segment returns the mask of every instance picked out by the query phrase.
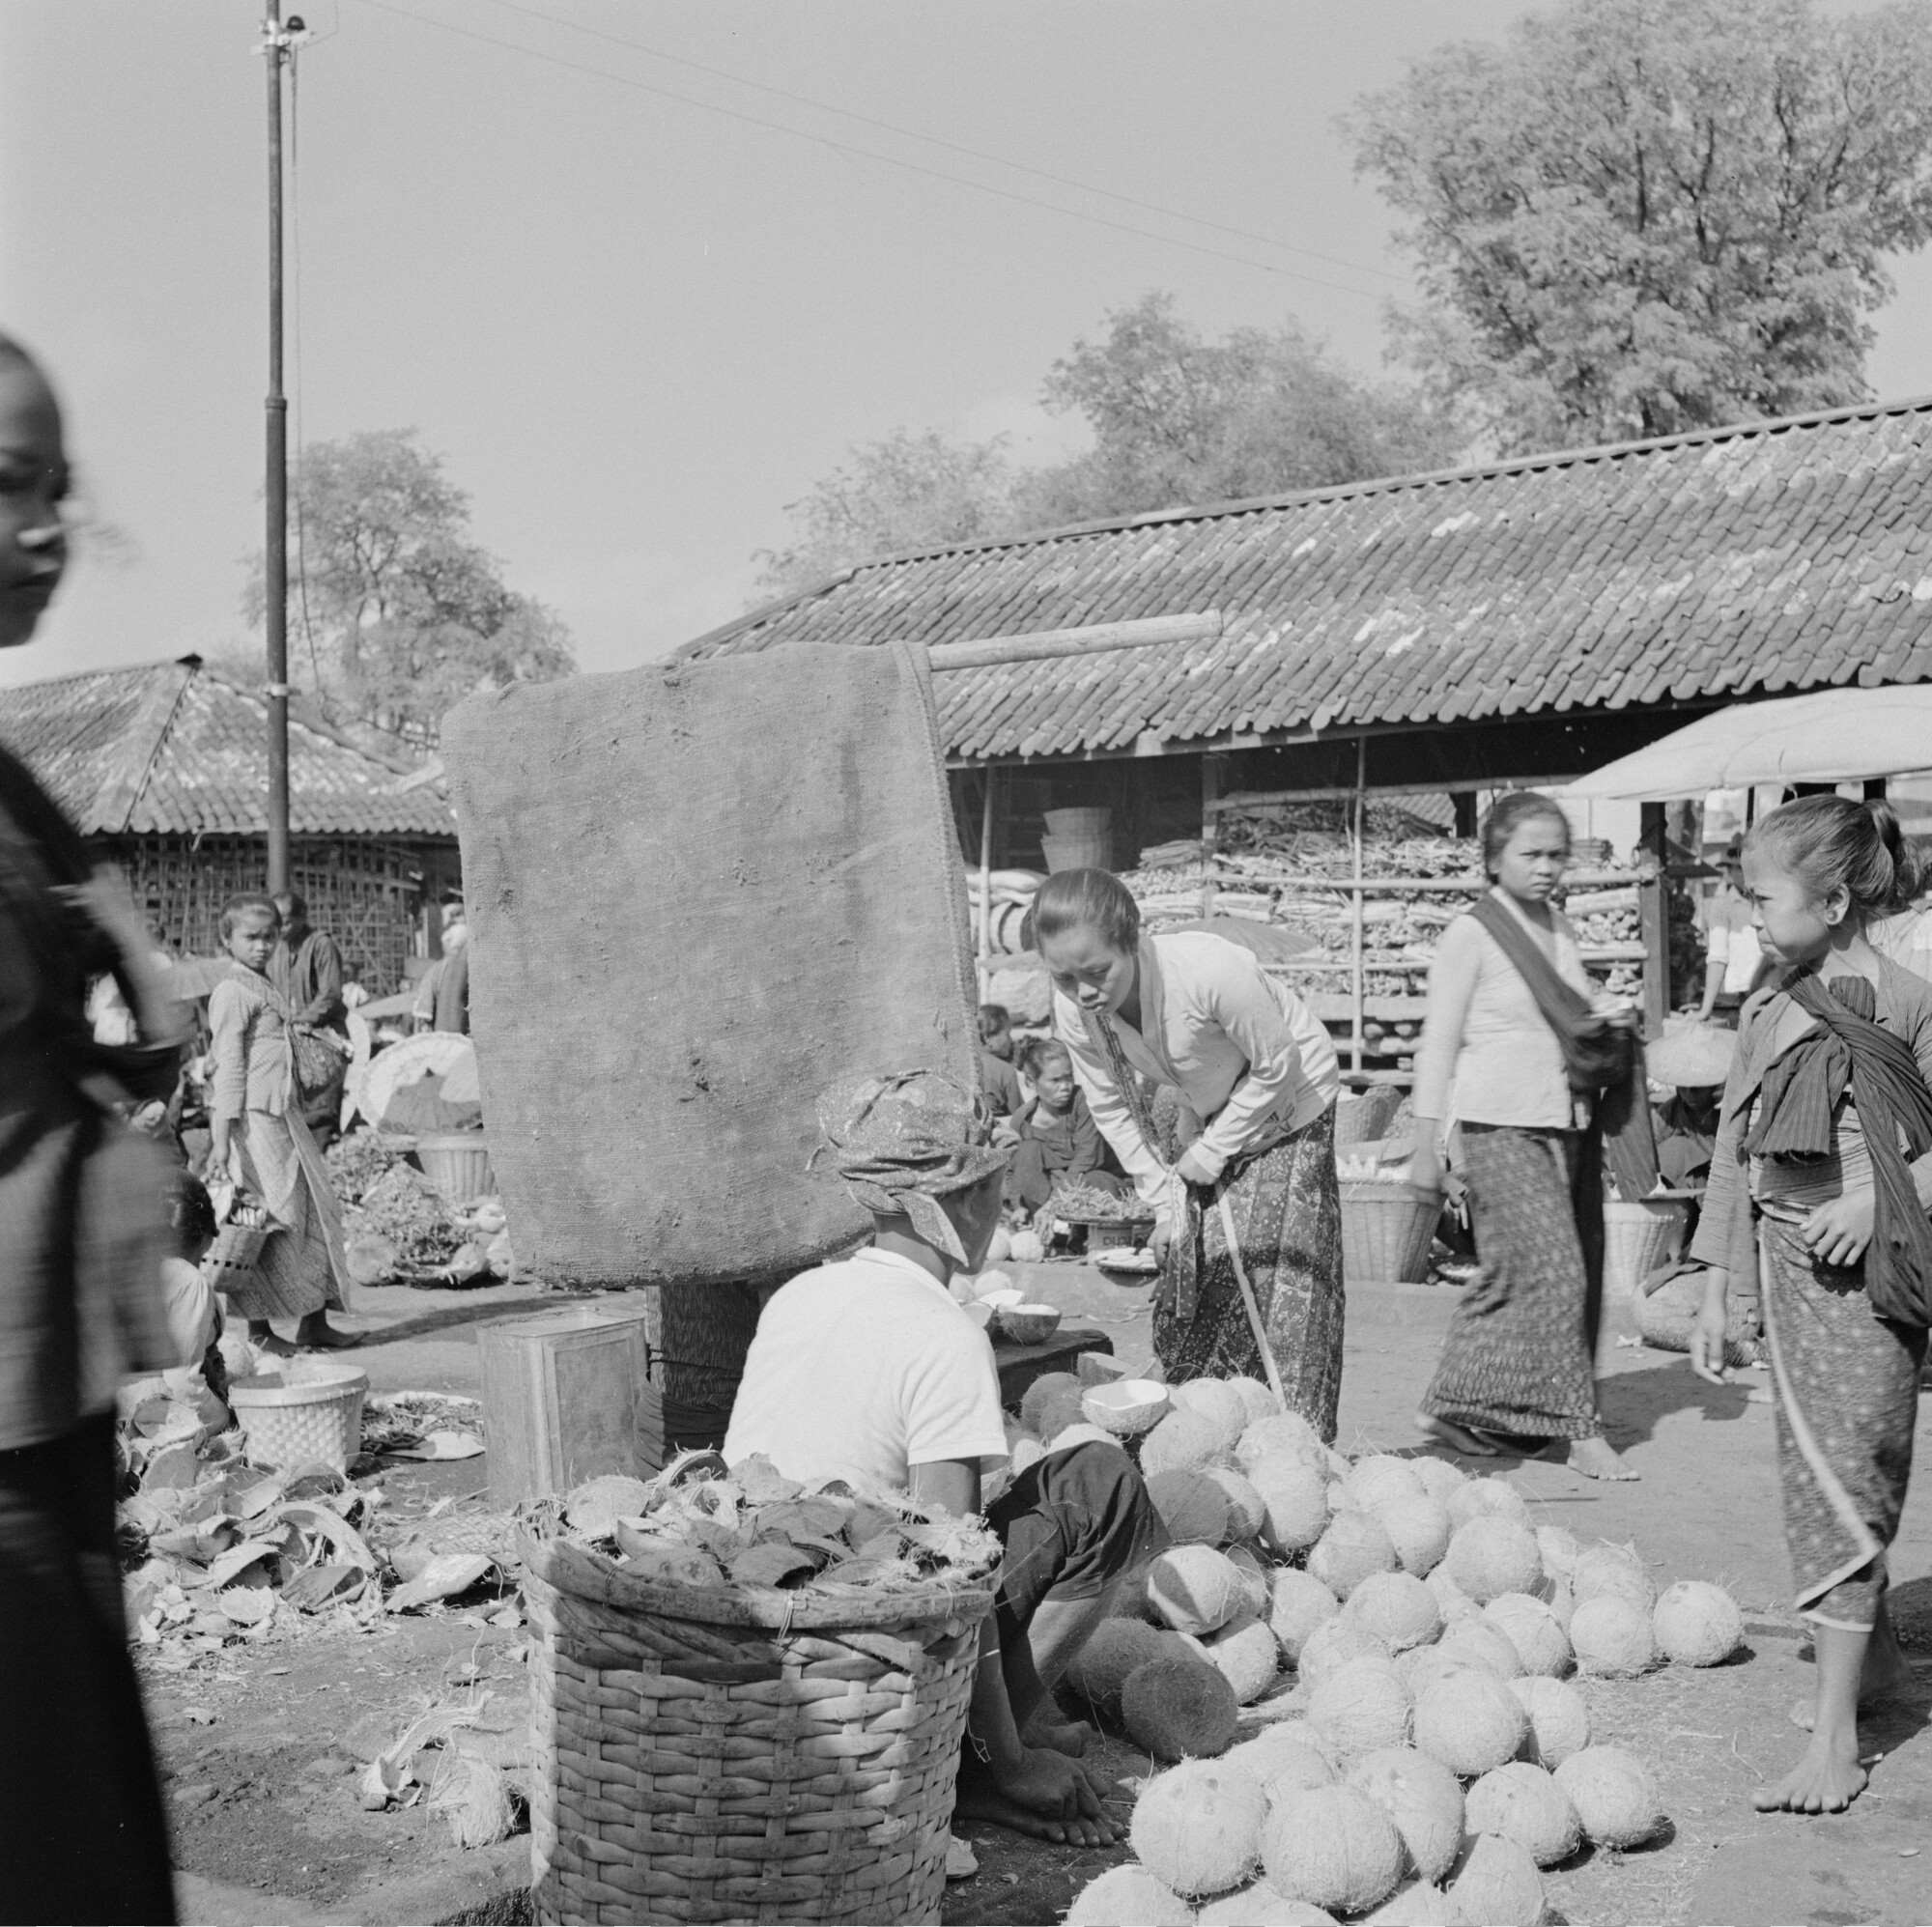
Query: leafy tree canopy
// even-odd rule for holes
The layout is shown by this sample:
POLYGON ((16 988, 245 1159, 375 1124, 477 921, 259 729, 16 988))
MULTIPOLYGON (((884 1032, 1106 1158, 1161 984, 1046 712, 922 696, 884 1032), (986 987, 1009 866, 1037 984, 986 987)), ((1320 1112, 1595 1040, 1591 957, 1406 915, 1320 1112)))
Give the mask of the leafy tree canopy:
MULTIPOLYGON (((445 474, 441 458, 418 447, 413 429, 364 432, 306 449, 291 474, 289 649, 292 678, 309 691, 327 719, 355 733, 420 749, 435 745, 442 713, 477 689, 565 676, 575 666, 567 629, 550 609, 506 587, 497 562, 469 538, 469 498, 445 474)), ((244 612, 259 625, 265 609, 263 561, 256 556, 244 597, 244 612)))
POLYGON ((1918 3, 1833 17, 1806 0, 1570 0, 1514 24, 1503 44, 1451 43, 1413 63, 1401 85, 1362 100, 1345 124, 1357 162, 1408 223, 1398 238, 1416 252, 1424 300, 1397 318, 1403 351, 1436 399, 1469 408, 1506 453, 1624 439, 1862 400, 1870 311, 1891 294, 1885 255, 1923 244, 1932 224, 1932 12, 1918 3))

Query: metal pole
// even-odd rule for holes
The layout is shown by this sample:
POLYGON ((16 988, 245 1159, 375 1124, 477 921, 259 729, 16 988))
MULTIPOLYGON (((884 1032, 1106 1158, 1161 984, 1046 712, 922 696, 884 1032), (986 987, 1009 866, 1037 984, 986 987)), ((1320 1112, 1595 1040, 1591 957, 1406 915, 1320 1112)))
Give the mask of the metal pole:
POLYGON ((282 151, 282 69, 287 56, 280 16, 280 0, 268 0, 266 61, 268 82, 269 186, 269 386, 266 402, 265 555, 268 739, 268 889, 273 893, 290 889, 290 805, 288 756, 287 553, 287 402, 283 391, 282 151))
POLYGON ((1357 771, 1352 815, 1351 963, 1352 1006, 1351 1043, 1351 1069, 1358 1074, 1363 1070, 1365 1054, 1365 906, 1363 887, 1363 845, 1366 800, 1366 736, 1358 738, 1357 771))

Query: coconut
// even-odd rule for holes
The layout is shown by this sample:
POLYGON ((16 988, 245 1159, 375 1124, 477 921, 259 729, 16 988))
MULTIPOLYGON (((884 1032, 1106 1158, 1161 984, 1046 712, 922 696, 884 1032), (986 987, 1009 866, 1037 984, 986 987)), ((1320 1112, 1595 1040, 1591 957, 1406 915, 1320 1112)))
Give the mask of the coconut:
POLYGON ((1509 1682, 1511 1689, 1529 1714, 1530 1726, 1520 1749, 1520 1757, 1553 1771, 1557 1766, 1589 1743, 1590 1727, 1587 1710, 1581 1695, 1571 1686, 1552 1679, 1527 1676, 1509 1682))
POLYGON ((1446 1508, 1438 1500, 1425 1493, 1409 1496, 1396 1496, 1370 1509, 1390 1538, 1403 1570, 1416 1576, 1425 1577, 1441 1564, 1453 1533, 1446 1508))
POLYGON ((1440 1889, 1425 1882, 1410 1882, 1401 1887, 1381 1906, 1361 1918, 1360 1927, 1447 1927, 1451 1920, 1450 1902, 1440 1889))
POLYGON ((1437 1647, 1444 1656, 1482 1670, 1504 1682, 1521 1675, 1524 1668, 1513 1641, 1496 1626, 1479 1615, 1461 1618, 1447 1628, 1437 1647))
POLYGON ((1404 1572, 1373 1573, 1356 1587, 1344 1609, 1344 1616, 1379 1637, 1393 1655, 1433 1642, 1441 1632, 1440 1611, 1424 1582, 1404 1572))
POLYGON ((1156 1629, 1136 1618, 1107 1618, 1098 1623, 1067 1666, 1065 1677, 1070 1687, 1109 1723, 1118 1725, 1122 1716, 1122 1691, 1128 1675, 1140 1666, 1164 1656, 1182 1656, 1187 1652, 1179 1635, 1156 1629))
POLYGON ((1047 1448, 1037 1439, 1024 1435, 1012 1445, 1010 1457, 1010 1468, 1014 1477, 1023 1472, 1045 1457, 1047 1448))
POLYGON ((1296 1664, 1300 1684, 1313 1688, 1350 1662, 1361 1658, 1391 1659, 1387 1646, 1376 1635, 1343 1617, 1321 1623, 1302 1645, 1296 1664))
POLYGON ((1201 1636, 1214 1631, 1229 1622, 1238 1607, 1243 1588, 1240 1573, 1224 1555, 1208 1545, 1191 1544, 1173 1547, 1157 1556, 1147 1570, 1147 1597, 1168 1626, 1179 1632, 1201 1636))
POLYGON ((1314 1686, 1310 1692, 1307 1714, 1310 1725, 1326 1742, 1338 1759, 1347 1762, 1379 1749, 1404 1745, 1409 1737, 1410 1698, 1392 1663, 1385 1658, 1367 1656, 1347 1662, 1314 1686))
POLYGON ((1270 1546, 1284 1554, 1301 1551, 1315 1544, 1329 1523, 1325 1483, 1318 1471, 1303 1461, 1282 1454, 1250 1462, 1245 1475, 1264 1507, 1264 1538, 1270 1546))
POLYGON ((1262 1381, 1251 1376, 1237 1375, 1226 1381, 1229 1387, 1239 1396, 1246 1415, 1243 1432, 1249 1425, 1278 1414, 1282 1408, 1271 1389, 1262 1381))
POLYGON ((1166 1387, 1147 1379, 1124 1379, 1089 1386, 1082 1395, 1082 1410, 1086 1419, 1120 1438, 1137 1437, 1157 1423, 1171 1408, 1166 1387))
POLYGON ((1055 1452, 1065 1451, 1082 1444, 1100 1444, 1118 1449, 1119 1442, 1116 1436, 1101 1427, 1084 1421, 1066 1427, 1051 1438, 1048 1449, 1055 1452))
POLYGON ((1653 1614, 1653 1629, 1657 1646, 1674 1663, 1695 1667, 1715 1666, 1727 1659, 1743 1641, 1743 1616, 1733 1598, 1722 1588, 1705 1581, 1677 1581, 1660 1600, 1653 1614))
POLYGON ((1009 1257, 1013 1261, 1025 1263, 1036 1263, 1043 1261, 1045 1255, 1044 1244, 1039 1233, 1030 1230, 1020 1230, 1009 1233, 1009 1257))
POLYGON ((1539 1525, 1534 1529, 1546 1574, 1552 1579, 1566 1579, 1574 1570, 1580 1548, 1578 1540, 1566 1528, 1550 1525, 1539 1525))
POLYGON ((1210 1482, 1219 1488, 1227 1502, 1228 1517, 1225 1543, 1243 1542, 1255 1539, 1262 1533, 1265 1520, 1265 1506, 1260 1494, 1249 1480, 1230 1467, 1215 1465, 1204 1468, 1199 1476, 1210 1482))
POLYGON ((1530 1519, 1527 1504, 1520 1493, 1500 1477, 1489 1476, 1467 1480, 1450 1491, 1445 1500, 1454 1527, 1460 1528, 1478 1517, 1498 1516, 1514 1519, 1528 1530, 1530 1519))
POLYGON ((1123 1726, 1138 1745, 1161 1760, 1211 1758, 1226 1750, 1238 1729, 1238 1704, 1228 1682, 1214 1666, 1191 1654, 1156 1658, 1129 1674, 1122 1689, 1123 1726))
POLYGON ((1327 1510, 1331 1516, 1346 1511, 1362 1512, 1362 1508, 1358 1506, 1349 1494, 1346 1485, 1340 1480, 1330 1480, 1325 1488, 1325 1501, 1327 1510))
POLYGON ((1178 1409, 1195 1412, 1214 1427, 1218 1435, 1216 1451, 1232 1451, 1250 1422, 1245 1403, 1239 1391, 1227 1381, 1209 1377, 1200 1377, 1170 1387, 1170 1396, 1178 1409))
POLYGON ((1147 1433, 1140 1450, 1140 1466, 1144 1477, 1150 1478, 1164 1471, 1200 1469, 1222 1450, 1221 1434, 1212 1423, 1198 1412, 1176 1407, 1147 1433))
POLYGON ((1545 1601, 1557 1624, 1562 1628, 1567 1637, 1575 1608, 1575 1600, 1567 1579, 1559 1578, 1548 1582, 1545 1601))
POLYGON ((1077 1406, 1083 1390, 1078 1377, 1071 1373, 1056 1372, 1043 1374, 1029 1384, 1021 1398, 1020 1416, 1022 1424, 1037 1436, 1051 1436, 1051 1431, 1041 1421, 1048 1404, 1057 1398, 1070 1396, 1077 1406))
MULTIPOLYGON (((1336 1772, 1323 1752, 1278 1727, 1266 1727, 1259 1736, 1233 1748, 1224 1758, 1230 1763, 1237 1764, 1254 1776, 1270 1799, 1280 1799, 1283 1793, 1334 1783, 1336 1772)), ((1283 1726, 1293 1724, 1298 1733, 1314 1734, 1301 1722, 1283 1722, 1283 1726)))
POLYGON ((1644 1764, 1622 1748, 1592 1745, 1574 1754, 1555 1769, 1554 1779, 1576 1805, 1585 1836, 1595 1845, 1621 1849, 1635 1846, 1653 1838, 1664 1824, 1661 1794, 1655 1777, 1644 1764))
POLYGON ((1499 1835, 1520 1845, 1539 1867, 1548 1867, 1572 1856, 1581 1844, 1581 1823, 1571 1798, 1542 1766, 1514 1760, 1478 1778, 1467 1797, 1467 1824, 1470 1831, 1499 1835))
POLYGON ((1131 1819, 1130 1841, 1143 1865, 1173 1891, 1185 1897, 1223 1892, 1239 1884, 1255 1871, 1260 1859, 1260 1829, 1267 1808, 1261 1786, 1247 1771, 1222 1761, 1190 1760, 1153 1777, 1140 1792, 1131 1819))
POLYGON ((1146 1478, 1147 1490, 1174 1544, 1216 1546, 1226 1538, 1229 1524, 1229 1505, 1225 1492, 1203 1472, 1179 1469, 1156 1472, 1146 1478))
POLYGON ((1577 1606, 1599 1597, 1622 1598, 1648 1614, 1657 1598, 1647 1571, 1634 1544, 1618 1545, 1602 1541, 1580 1547, 1568 1580, 1577 1606))
POLYGON ((1262 1854, 1268 1883, 1280 1892, 1342 1913, 1358 1913, 1378 1906, 1396 1889, 1405 1858, 1401 1837, 1385 1811, 1356 1788, 1331 1785, 1290 1794, 1274 1801, 1262 1830, 1262 1854))
POLYGON ((1065 1917, 1066 1927, 1122 1927, 1122 1923, 1134 1923, 1134 1927, 1189 1927, 1195 1917, 1189 1906, 1155 1877, 1137 1864, 1113 1866, 1091 1882, 1079 1892, 1065 1917))
POLYGON ((1458 1775, 1470 1776, 1487 1772, 1515 1757, 1529 1728, 1528 1714, 1506 1684, 1489 1673, 1467 1666, 1450 1672, 1421 1688, 1413 1713, 1414 1745, 1458 1775))
POLYGON ((1519 1844, 1492 1834, 1478 1834, 1469 1841, 1446 1888, 1457 1920, 1492 1927, 1538 1927, 1545 1917, 1546 1901, 1542 1881, 1532 1858, 1519 1844))
POLYGON ((1574 1657, 1569 1639, 1548 1607, 1529 1595, 1513 1593, 1500 1596, 1483 1608, 1483 1617, 1507 1636, 1520 1657, 1523 1673, 1558 1678, 1570 1672, 1574 1657))
POLYGON ((1622 1597, 1602 1595, 1578 1602, 1573 1614, 1569 1635, 1579 1669, 1586 1674, 1611 1678, 1634 1678, 1655 1665, 1657 1657, 1650 1611, 1622 1597))
POLYGON ((1437 1882, 1448 1872, 1460 1850, 1464 1825, 1464 1797, 1456 1778, 1445 1766, 1409 1746, 1379 1750, 1359 1759, 1350 1771, 1348 1780, 1387 1812, 1402 1838, 1410 1869, 1423 1881, 1437 1882))
POLYGON ((1419 1478, 1406 1460, 1389 1454, 1375 1454, 1355 1462, 1343 1482, 1352 1501, 1363 1510, 1376 1511, 1384 1503, 1397 1498, 1426 1496, 1419 1478))
POLYGON ((1241 1587, 1241 1610, 1255 1617, 1265 1619, 1269 1615, 1271 1597, 1269 1571, 1250 1548, 1243 1544, 1225 1548, 1225 1555, 1239 1574, 1241 1587))
POLYGON ((1204 1927, 1335 1927, 1333 1915, 1308 1903, 1288 1898, 1264 1882, 1214 1901, 1195 1914, 1194 1919, 1204 1927))
POLYGON ((1427 1685, 1446 1672, 1469 1663, 1452 1654, 1445 1654, 1438 1645, 1425 1645, 1411 1648, 1396 1656, 1395 1664, 1413 1701, 1427 1685))
POLYGON ((1408 1461, 1427 1493, 1446 1506, 1450 1495, 1458 1488, 1468 1482, 1465 1474, 1450 1460, 1431 1456, 1422 1456, 1408 1461))
POLYGON ((1260 1697, 1273 1683, 1282 1665, 1278 1643, 1266 1624, 1250 1614, 1241 1613, 1208 1638, 1192 1642, 1228 1681, 1240 1704, 1248 1704, 1260 1697))
POLYGON ((1543 1577, 1541 1557, 1533 1533, 1521 1522, 1493 1515, 1472 1519, 1454 1530, 1444 1563, 1457 1585, 1481 1605, 1506 1593, 1528 1593, 1543 1577))
POLYGON ((1337 1617, 1340 1607, 1332 1593, 1317 1579, 1295 1567, 1276 1569, 1270 1579, 1269 1623, 1289 1661, 1299 1666, 1304 1647, 1319 1628, 1337 1617))
POLYGON ((1359 1583, 1373 1573, 1393 1572, 1398 1563, 1393 1544, 1380 1524, 1365 1513, 1350 1511, 1337 1514, 1309 1554, 1308 1571, 1345 1601, 1359 1583))
POLYGON ((1479 1606, 1455 1580, 1446 1564, 1438 1564, 1426 1575, 1425 1582, 1436 1600, 1446 1625, 1462 1612, 1479 1612, 1479 1606))
POLYGON ((1279 1412, 1250 1423, 1241 1433, 1235 1448, 1235 1462, 1245 1472, 1264 1458, 1283 1456, 1319 1464, 1323 1460, 1323 1446, 1311 1426, 1298 1413, 1279 1412))

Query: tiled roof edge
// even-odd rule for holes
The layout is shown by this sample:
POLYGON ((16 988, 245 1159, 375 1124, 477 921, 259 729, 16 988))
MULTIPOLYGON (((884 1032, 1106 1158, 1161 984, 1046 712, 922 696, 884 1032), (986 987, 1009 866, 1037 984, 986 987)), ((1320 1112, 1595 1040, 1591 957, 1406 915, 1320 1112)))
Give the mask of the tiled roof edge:
MULTIPOLYGON (((707 646, 726 640, 791 609, 813 600, 849 581, 861 569, 881 566, 886 561, 908 559, 904 556, 893 556, 842 568, 798 591, 758 606, 677 647, 666 660, 673 661, 689 659, 707 646)), ((950 553, 943 550, 923 553, 950 553)))
POLYGON ((84 834, 119 834, 126 831, 153 774, 186 693, 203 669, 201 659, 191 654, 171 664, 152 666, 148 673, 156 678, 143 698, 111 776, 102 783, 93 803, 88 820, 79 825, 84 834), (167 667, 176 672, 170 682, 154 673, 167 667))

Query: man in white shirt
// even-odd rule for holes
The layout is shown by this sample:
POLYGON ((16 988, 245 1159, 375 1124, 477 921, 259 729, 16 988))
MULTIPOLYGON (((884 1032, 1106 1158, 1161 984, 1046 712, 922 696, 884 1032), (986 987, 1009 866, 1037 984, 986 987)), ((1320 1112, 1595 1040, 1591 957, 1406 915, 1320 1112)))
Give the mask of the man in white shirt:
MULTIPOLYGON (((954 1272, 978 1270, 1000 1218, 1007 1149, 993 1144, 987 1100, 935 1070, 852 1079, 819 1099, 826 1152, 875 1226, 872 1243, 845 1261, 816 1267, 782 1286, 765 1308, 748 1356, 724 1451, 728 1463, 763 1453, 788 1477, 907 1490, 926 1505, 961 1516, 981 1511, 980 1476, 1008 1459, 996 1368, 987 1336, 948 1294, 954 1272)), ((1110 1846, 1120 1835, 1100 1804, 1111 1789, 1075 1758, 1087 1729, 1054 1724, 1049 1690, 1107 1610, 1118 1584, 1168 1544, 1140 1477, 1121 1448, 1092 1442, 1045 1456, 984 1511, 1005 1546, 995 1609, 984 1623, 954 1811, 1070 1846, 1110 1846)))

